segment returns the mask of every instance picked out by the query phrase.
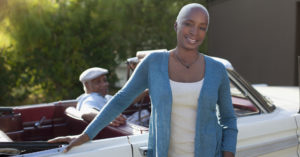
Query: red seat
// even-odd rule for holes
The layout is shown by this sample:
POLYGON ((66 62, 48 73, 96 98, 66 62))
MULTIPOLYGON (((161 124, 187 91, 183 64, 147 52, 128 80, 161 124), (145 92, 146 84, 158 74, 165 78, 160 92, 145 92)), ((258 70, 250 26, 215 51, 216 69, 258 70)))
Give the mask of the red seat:
MULTIPOLYGON (((110 138, 115 137, 133 135, 140 134, 148 132, 148 128, 141 126, 129 123, 127 123, 118 127, 108 126, 107 126, 102 130, 101 130, 95 138, 96 139, 110 138)), ((65 111, 67 118, 68 127, 72 133, 73 134, 78 134, 82 132, 86 127, 88 124, 88 122, 84 121, 81 117, 81 113, 73 107, 68 107, 65 111)))

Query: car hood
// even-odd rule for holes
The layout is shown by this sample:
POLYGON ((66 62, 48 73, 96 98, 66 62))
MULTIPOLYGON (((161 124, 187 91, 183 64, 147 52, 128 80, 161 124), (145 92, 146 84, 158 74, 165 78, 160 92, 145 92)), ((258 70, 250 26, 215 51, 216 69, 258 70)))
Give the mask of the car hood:
POLYGON ((277 107, 282 108, 286 110, 288 110, 292 112, 298 112, 299 108, 299 87, 295 86, 254 86, 260 93, 268 99, 270 99, 272 103, 273 104, 277 107))

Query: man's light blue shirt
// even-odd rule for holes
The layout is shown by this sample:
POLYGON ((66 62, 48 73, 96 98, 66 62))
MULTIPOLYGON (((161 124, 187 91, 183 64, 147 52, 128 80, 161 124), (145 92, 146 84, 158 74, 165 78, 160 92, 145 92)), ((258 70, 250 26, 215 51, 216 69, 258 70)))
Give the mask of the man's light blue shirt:
POLYGON ((87 111, 91 109, 95 109, 99 111, 104 107, 104 105, 113 97, 110 95, 105 95, 105 97, 101 96, 100 94, 96 93, 93 92, 93 93, 86 94, 86 93, 83 94, 76 99, 78 102, 76 108, 79 111, 83 111, 81 112, 87 111))

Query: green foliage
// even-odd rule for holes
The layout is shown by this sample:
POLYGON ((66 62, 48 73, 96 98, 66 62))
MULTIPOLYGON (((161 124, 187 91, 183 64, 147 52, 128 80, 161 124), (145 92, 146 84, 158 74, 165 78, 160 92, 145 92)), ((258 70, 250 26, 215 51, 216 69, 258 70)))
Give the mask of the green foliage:
POLYGON ((15 79, 14 76, 15 76, 11 70, 9 70, 9 66, 5 58, 2 54, 4 54, 4 48, 1 50, 0 51, 0 87, 0 106, 3 106, 11 103, 12 101, 13 103, 13 98, 11 94, 10 96, 10 93, 12 89, 10 88, 13 84, 15 79))
MULTIPOLYGON (((124 39, 130 39, 126 41, 128 46, 126 49, 131 56, 135 55, 136 51, 142 50, 155 49, 163 49, 161 48, 171 49, 176 46, 176 34, 174 28, 174 23, 180 8, 186 4, 194 2, 198 3, 205 4, 204 0, 193 1, 189 0, 163 0, 165 1, 157 0, 130 0, 123 4, 126 9, 121 19, 123 26, 123 30, 127 32, 122 33, 124 39)), ((200 50, 206 50, 201 47, 200 50)))
MULTIPOLYGON (((110 73, 110 81, 112 85, 117 80, 114 70, 119 62, 135 55, 136 51, 141 50, 166 48, 170 49, 174 47, 176 43, 176 35, 173 27, 178 11, 183 5, 192 2, 189 0, 150 0, 128 0, 124 1, 116 0, 40 0, 0 0, 0 77, 1 81, 0 100, 1 106, 7 103, 14 104, 37 103, 67 99, 71 99, 75 98, 83 92, 81 83, 78 80, 80 73, 87 68, 96 66, 109 69, 110 73)), ((193 2, 204 3, 204 0, 193 1, 193 2)))

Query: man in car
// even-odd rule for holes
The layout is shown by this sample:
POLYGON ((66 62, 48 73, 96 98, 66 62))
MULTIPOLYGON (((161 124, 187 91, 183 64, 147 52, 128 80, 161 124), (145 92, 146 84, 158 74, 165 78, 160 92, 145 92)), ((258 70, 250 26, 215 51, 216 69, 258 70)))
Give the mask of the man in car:
MULTIPOLYGON (((76 109, 81 112, 82 116, 81 116, 84 120, 89 122, 93 120, 94 118, 102 108, 109 100, 112 96, 108 94, 109 83, 108 83, 106 74, 109 73, 107 69, 97 67, 93 67, 86 70, 80 75, 79 80, 82 82, 85 93, 78 97, 77 99, 78 103, 77 104, 76 109)), ((111 122, 110 126, 119 126, 126 123, 126 119, 121 115, 111 122)))

